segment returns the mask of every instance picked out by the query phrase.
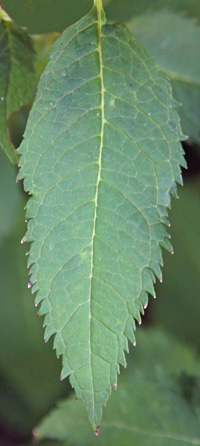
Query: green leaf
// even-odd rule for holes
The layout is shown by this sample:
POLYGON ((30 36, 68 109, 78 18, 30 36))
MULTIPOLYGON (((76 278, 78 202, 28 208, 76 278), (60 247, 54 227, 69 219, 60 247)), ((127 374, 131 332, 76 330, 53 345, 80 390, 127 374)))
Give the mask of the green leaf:
POLYGON ((186 15, 200 18, 200 4, 199 0, 139 0, 111 0, 106 8, 106 12, 109 18, 125 22, 136 16, 147 12, 160 10, 167 9, 173 11, 177 11, 182 12, 186 15))
POLYGON ((54 33, 40 34, 36 34, 31 36, 31 37, 33 41, 34 49, 36 54, 35 65, 35 72, 36 78, 38 81, 41 75, 44 70, 49 58, 49 54, 52 48, 52 46, 55 41, 59 36, 60 34, 55 32, 54 33))
POLYGON ((189 135, 190 141, 200 143, 200 128, 199 124, 200 120, 200 60, 196 56, 200 51, 200 28, 195 20, 184 17, 175 13, 165 11, 163 12, 157 12, 141 15, 129 23, 129 28, 134 35, 148 50, 155 59, 162 71, 167 75, 171 82, 174 96, 182 105, 179 110, 183 130, 185 134, 189 135))
POLYGON ((4 0, 4 6, 8 12, 19 25, 27 27, 29 32, 33 34, 50 33, 55 31, 60 32, 64 30, 65 28, 81 18, 92 6, 93 1, 91 0, 70 0, 49 0, 4 0))
POLYGON ((1 74, 0 81, 0 144, 12 163, 17 163, 18 159, 18 156, 12 143, 9 133, 9 120, 12 114, 24 106, 28 105, 32 102, 34 93, 34 82, 33 59, 34 55, 31 40, 24 30, 16 26, 5 12, 0 8, 0 70, 1 74))
POLYGON ((123 25, 111 25, 107 23, 103 12, 94 8, 88 15, 64 32, 56 42, 49 62, 39 84, 37 96, 28 123, 24 141, 21 146, 20 173, 19 178, 24 178, 24 187, 32 196, 27 205, 28 231, 23 241, 32 241, 28 264, 31 268, 31 281, 34 285, 32 291, 38 291, 36 302, 42 302, 40 314, 45 314, 45 340, 55 333, 54 345, 58 355, 63 355, 62 379, 70 375, 70 380, 79 398, 83 400, 91 425, 95 429, 101 418, 103 405, 108 398, 111 388, 116 385, 119 364, 126 365, 124 351, 128 351, 128 339, 134 343, 135 318, 141 324, 141 314, 148 301, 148 292, 154 295, 153 283, 156 276, 161 278, 162 255, 160 245, 172 249, 163 223, 167 223, 167 208, 170 204, 170 192, 176 193, 175 181, 182 182, 179 164, 184 164, 181 145, 177 140, 182 136, 169 85, 149 55, 123 25))
MULTIPOLYGON (((7 212, 1 202, 2 198, 12 209, 12 219, 13 227, 10 233, 5 234, 1 244, 0 255, 0 291, 1 301, 0 324, 1 345, 0 364, 0 373, 5 385, 0 393, 0 425, 8 425, 8 430, 13 430, 17 434, 30 435, 34 426, 46 412, 50 410, 56 399, 67 395, 68 383, 59 383, 60 362, 56 359, 51 345, 46 346, 42 335, 43 331, 41 321, 35 317, 35 310, 32 296, 27 286, 28 282, 26 270, 26 256, 27 246, 21 246, 20 241, 25 229, 24 218, 24 200, 18 190, 18 195, 14 189, 19 189, 11 175, 13 167, 2 150, 0 154, 0 177, 3 181, 5 173, 10 180, 10 184, 6 190, 1 189, 0 216, 7 212), (11 201, 16 198, 15 207, 11 201), (7 163, 10 170, 4 168, 7 163), (2 157, 6 158, 6 163, 2 157)), ((11 226, 10 217, 7 221, 8 230, 11 226)))
MULTIPOLYGON (((3 0, 4 6, 8 12, 19 25, 27 27, 30 34, 41 33, 60 32, 81 18, 92 6, 92 0, 64 0, 35 0, 3 0)), ((139 14, 149 11, 154 11, 164 9, 169 9, 175 11, 181 11, 190 16, 200 18, 200 4, 199 0, 113 0, 104 0, 103 3, 107 16, 112 20, 125 22, 139 14)))
MULTIPOLYGON (((132 370, 126 371, 120 379, 120 386, 107 405, 98 440, 98 445, 128 445, 137 444, 137 446, 180 446, 200 444, 200 420, 199 416, 200 398, 199 379, 189 377, 185 372, 174 374, 177 370, 176 359, 177 352, 179 357, 178 362, 182 370, 188 370, 193 361, 190 351, 158 331, 146 331, 146 333, 139 333, 139 347, 132 356, 132 370), (170 351, 166 348, 168 341, 170 345, 170 351), (167 370, 162 370, 164 361, 167 370), (167 371, 171 367, 172 374, 167 371)), ((41 439, 49 438, 68 442, 63 444, 88 446, 95 445, 97 440, 87 429, 82 405, 71 398, 60 403, 39 425, 34 431, 36 438, 41 439)), ((196 371, 199 371, 199 362, 196 360, 196 371)))
MULTIPOLYGON (((143 370, 148 377, 151 377, 156 368, 161 368, 166 371, 173 374, 181 374, 183 371, 190 375, 199 376, 199 358, 195 349, 191 346, 186 346, 184 340, 184 343, 172 337, 169 332, 165 333, 163 330, 154 328, 148 329, 144 328, 137 332, 137 349, 131 350, 128 359, 128 367, 122 370, 123 376, 127 377, 127 376, 131 375, 137 371, 143 370)), ((157 306, 157 300, 152 306, 153 308, 157 306)))
POLYGON ((153 322, 158 324, 185 341, 192 343, 200 350, 199 327, 200 301, 199 297, 200 293, 200 283, 199 279, 200 273, 200 252, 198 248, 200 244, 199 221, 200 223, 200 183, 198 177, 187 181, 184 187, 179 190, 180 199, 172 209, 170 216, 172 224, 171 234, 174 248, 174 255, 172 259, 165 255, 164 260, 165 267, 164 282, 157 287, 158 300, 156 305, 152 307, 151 318, 153 322))

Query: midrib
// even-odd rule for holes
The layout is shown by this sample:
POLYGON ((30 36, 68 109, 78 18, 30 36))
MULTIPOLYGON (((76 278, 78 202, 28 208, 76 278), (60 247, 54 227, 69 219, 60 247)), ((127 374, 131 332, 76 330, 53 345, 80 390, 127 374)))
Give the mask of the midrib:
POLYGON ((105 119, 104 108, 105 104, 104 103, 104 88, 103 67, 102 52, 101 31, 102 27, 101 12, 101 6, 99 1, 97 0, 96 4, 98 19, 97 25, 98 27, 98 33, 99 55, 100 76, 101 88, 101 107, 100 105, 101 113, 101 125, 100 142, 98 164, 98 171, 94 204, 94 218, 92 235, 91 246, 91 261, 90 280, 89 303, 90 312, 89 313, 89 335, 90 355, 91 377, 92 384, 93 400, 93 417, 95 412, 94 395, 94 388, 92 368, 91 355, 91 320, 92 316, 91 312, 92 290, 92 284, 93 272, 94 264, 93 266, 94 254, 94 242, 96 229, 97 213, 98 200, 99 190, 99 186, 101 178, 102 157, 103 149, 103 139, 105 119))

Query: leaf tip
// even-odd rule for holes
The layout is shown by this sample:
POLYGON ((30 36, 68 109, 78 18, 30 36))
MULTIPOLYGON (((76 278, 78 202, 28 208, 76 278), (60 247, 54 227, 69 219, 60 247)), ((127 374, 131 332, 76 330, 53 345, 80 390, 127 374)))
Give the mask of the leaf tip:
POLYGON ((28 284, 28 288, 32 288, 31 287, 33 284, 31 280, 29 280, 28 284))

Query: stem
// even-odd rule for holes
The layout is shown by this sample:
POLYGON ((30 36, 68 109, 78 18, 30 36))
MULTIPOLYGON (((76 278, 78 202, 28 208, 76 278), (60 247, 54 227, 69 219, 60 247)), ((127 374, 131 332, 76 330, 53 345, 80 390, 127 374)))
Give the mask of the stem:
POLYGON ((3 10, 1 6, 0 7, 0 20, 4 20, 5 21, 10 22, 12 21, 8 14, 3 10))
POLYGON ((103 9, 102 0, 94 0, 94 6, 98 9, 96 10, 101 11, 103 9))

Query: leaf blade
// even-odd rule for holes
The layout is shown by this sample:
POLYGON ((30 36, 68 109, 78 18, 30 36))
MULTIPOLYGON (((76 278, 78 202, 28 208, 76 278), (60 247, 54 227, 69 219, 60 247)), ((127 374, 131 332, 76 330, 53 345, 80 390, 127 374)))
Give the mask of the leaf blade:
POLYGON ((1 9, 0 12, 0 34, 1 38, 0 47, 0 67, 1 71, 0 90, 0 130, 1 146, 13 164, 18 162, 18 156, 12 143, 9 132, 9 124, 8 122, 13 113, 32 102, 34 93, 34 79, 33 60, 34 56, 31 41, 26 32, 15 25, 7 14, 1 9))
POLYGON ((104 13, 94 10, 69 29, 55 42, 53 53, 40 82, 37 96, 20 150, 20 178, 24 178, 24 187, 33 195, 28 204, 27 215, 30 220, 25 240, 32 241, 29 260, 31 266, 33 290, 38 291, 36 302, 42 301, 40 314, 45 314, 45 339, 55 334, 54 344, 58 355, 63 354, 62 379, 70 374, 70 380, 79 398, 83 400, 93 429, 97 427, 101 418, 102 406, 108 398, 112 386, 116 386, 119 363, 126 365, 124 351, 128 351, 128 339, 134 342, 135 319, 141 321, 141 313, 148 300, 147 292, 154 294, 153 283, 154 275, 160 276, 161 253, 160 243, 170 248, 165 230, 161 222, 167 223, 167 207, 170 201, 169 194, 175 188, 175 181, 182 181, 179 164, 185 164, 177 138, 182 136, 169 85, 157 69, 153 61, 141 46, 133 40, 127 29, 120 25, 110 25, 106 22, 104 13), (168 154, 173 152, 172 160, 168 161, 168 154), (153 135, 156 141, 152 147, 153 135))

